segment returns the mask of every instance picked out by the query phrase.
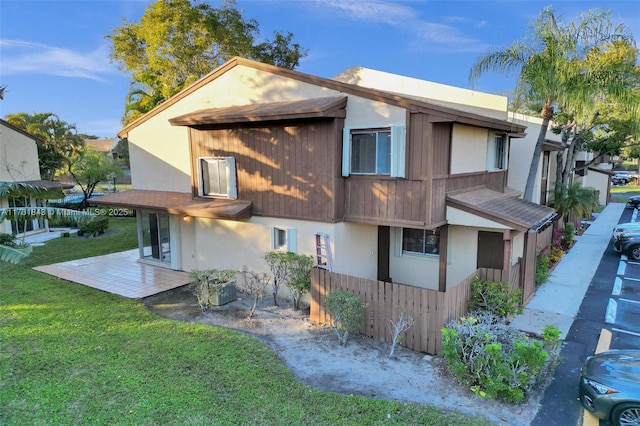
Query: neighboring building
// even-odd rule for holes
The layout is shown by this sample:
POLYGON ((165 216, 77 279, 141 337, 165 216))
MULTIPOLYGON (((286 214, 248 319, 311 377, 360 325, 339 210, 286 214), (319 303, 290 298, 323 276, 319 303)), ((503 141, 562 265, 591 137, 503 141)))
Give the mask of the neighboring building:
MULTIPOLYGON (((0 119, 0 181, 9 182, 22 182, 50 189, 61 189, 69 186, 56 182, 41 180, 37 148, 38 138, 7 122, 0 119)), ((0 223, 0 233, 18 234, 42 231, 47 229, 47 221, 43 219, 25 221, 7 220, 0 223)), ((46 201, 37 199, 33 197, 0 197, 0 208, 27 207, 45 206, 46 201)))
POLYGON ((85 146, 89 146, 93 147, 97 151, 116 159, 118 155, 116 149, 117 144, 119 139, 84 139, 85 146))
MULTIPOLYGON (((532 157, 542 123, 542 118, 515 113, 509 113, 509 121, 527 127, 526 136, 512 144, 509 162, 510 166, 508 180, 509 186, 523 192, 525 188, 532 157)), ((533 193, 533 203, 546 204, 553 196, 553 192, 556 180, 557 161, 557 153, 566 151, 562 144, 561 136, 548 130, 546 134, 533 193)), ((584 164, 590 164, 594 157, 593 153, 579 151, 574 159, 574 170, 573 177, 574 181, 580 182, 583 187, 590 187, 596 190, 598 196, 598 200, 601 205, 607 205, 610 193, 610 172, 597 164, 583 168, 584 164)))
MULTIPOLYGON (((281 249, 306 254, 317 254, 316 233, 329 235, 335 271, 356 277, 399 283, 445 292, 484 266, 509 274, 513 265, 520 265, 523 280, 533 280, 537 231, 546 227, 555 214, 552 209, 518 199, 520 194, 507 186, 508 162, 511 138, 523 136, 524 127, 506 121, 506 113, 494 108, 482 108, 488 98, 501 103, 500 97, 429 83, 408 86, 417 88, 414 96, 390 86, 384 90, 363 86, 368 70, 353 69, 347 74, 359 84, 347 84, 345 74, 337 79, 325 79, 236 57, 123 129, 118 136, 129 140, 133 190, 100 197, 95 203, 137 208, 140 259, 180 270, 246 267, 260 272, 269 270, 262 257, 269 250, 281 249), (453 102, 429 100, 426 91, 446 99, 447 90, 459 97, 453 102)), ((399 83, 410 80, 396 75, 399 83)))

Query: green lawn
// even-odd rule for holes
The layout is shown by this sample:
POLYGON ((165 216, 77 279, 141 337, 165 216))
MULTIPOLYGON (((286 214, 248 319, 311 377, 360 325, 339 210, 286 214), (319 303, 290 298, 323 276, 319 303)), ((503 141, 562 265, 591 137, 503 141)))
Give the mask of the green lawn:
POLYGON ((228 330, 204 325, 178 322, 160 318, 148 312, 140 302, 129 300, 58 279, 32 270, 33 266, 129 249, 136 246, 135 220, 131 219, 111 219, 109 234, 96 238, 60 238, 34 249, 34 253, 18 265, 0 264, 0 425, 116 424, 145 425, 221 425, 230 424, 257 425, 448 424, 473 425, 490 424, 483 420, 424 406, 320 392, 298 383, 272 350, 249 336, 228 330))

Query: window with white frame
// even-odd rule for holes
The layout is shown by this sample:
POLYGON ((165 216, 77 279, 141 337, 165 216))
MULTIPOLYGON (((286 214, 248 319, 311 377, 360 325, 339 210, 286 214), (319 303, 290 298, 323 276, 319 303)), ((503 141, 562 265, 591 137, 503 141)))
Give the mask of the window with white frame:
POLYGON ((199 196, 213 196, 237 199, 236 167, 234 157, 202 157, 198 159, 198 175, 199 179, 198 186, 199 196))
POLYGON ((440 239, 440 233, 439 229, 431 230, 406 228, 402 228, 402 253, 429 255, 439 255, 440 239))
POLYGON ((489 139, 487 161, 487 170, 503 170, 507 169, 507 137, 505 134, 497 133, 490 133, 489 139))
POLYGON ((280 250, 290 252, 296 252, 296 232, 295 228, 281 227, 271 227, 271 250, 280 250))
POLYGON ((383 175, 394 177, 405 177, 405 169, 406 131, 404 125, 400 125, 383 128, 354 129, 350 128, 344 128, 343 155, 343 177, 351 174, 362 175, 383 175))

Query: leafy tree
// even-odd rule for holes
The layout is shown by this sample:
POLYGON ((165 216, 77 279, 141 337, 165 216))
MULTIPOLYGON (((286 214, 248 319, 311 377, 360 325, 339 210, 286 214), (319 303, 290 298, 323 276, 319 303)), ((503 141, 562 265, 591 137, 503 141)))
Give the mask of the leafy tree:
POLYGON ((115 147, 115 151, 118 155, 117 162, 128 169, 130 169, 130 163, 129 148, 128 139, 124 138, 119 140, 115 147))
POLYGON ((76 126, 63 121, 54 113, 46 112, 33 114, 21 113, 12 114, 5 117, 6 121, 19 128, 37 137, 41 140, 37 145, 41 178, 47 180, 53 180, 57 171, 62 170, 66 164, 66 160, 78 149, 84 145, 83 137, 77 133, 76 126))
POLYGON ((584 107, 583 111, 592 110, 594 105, 603 93, 621 96, 625 95, 625 80, 619 80, 616 72, 606 67, 595 69, 589 66, 590 60, 587 56, 596 54, 617 41, 633 45, 633 38, 629 30, 622 25, 614 27, 609 20, 610 13, 603 11, 589 11, 579 17, 577 22, 565 25, 558 21, 551 7, 545 7, 531 29, 528 37, 503 49, 493 49, 479 57, 470 70, 470 81, 474 82, 481 75, 490 70, 506 73, 518 73, 515 105, 536 104, 540 107, 540 113, 543 120, 533 155, 525 189, 524 199, 531 201, 543 144, 548 127, 558 105, 579 105, 584 107))
POLYGON ((139 23, 123 22, 122 26, 112 30, 107 38, 112 42, 110 58, 119 65, 120 70, 131 73, 131 88, 128 96, 123 123, 128 123, 199 79, 235 55, 293 69, 307 53, 298 43, 292 43, 294 35, 275 32, 274 39, 258 43, 259 25, 255 19, 245 20, 233 0, 223 0, 221 6, 217 8, 198 0, 158 0, 148 6, 139 23))
POLYGON ((83 195, 82 207, 86 207, 87 201, 93 193, 96 187, 100 182, 110 180, 115 176, 119 176, 123 173, 111 156, 100 153, 94 148, 88 146, 78 151, 69 159, 68 166, 68 170, 76 183, 81 188, 83 195))
POLYGON ((640 68, 636 64, 639 51, 633 46, 619 41, 588 54, 585 60, 585 68, 596 80, 598 75, 605 74, 604 79, 615 76, 616 80, 614 86, 618 86, 613 92, 603 91, 597 96, 598 100, 588 106, 580 103, 560 104, 554 118, 555 125, 553 131, 562 135, 562 143, 566 150, 557 152, 556 186, 554 191, 560 194, 569 187, 574 168, 574 157, 580 151, 599 152, 598 156, 607 155, 619 155, 640 134, 640 110, 637 106, 640 102, 640 68), (623 91, 621 95, 616 91, 623 91))

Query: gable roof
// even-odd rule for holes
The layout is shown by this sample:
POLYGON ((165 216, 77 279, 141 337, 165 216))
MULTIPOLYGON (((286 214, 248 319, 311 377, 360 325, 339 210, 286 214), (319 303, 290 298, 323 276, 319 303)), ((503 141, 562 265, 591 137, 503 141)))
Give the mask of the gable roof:
POLYGON ((555 209, 524 200, 515 196, 513 191, 504 193, 486 188, 477 188, 463 192, 446 194, 447 205, 490 220, 520 231, 526 231, 530 229, 537 229, 554 218, 556 214, 555 209))
POLYGON ((2 119, 0 119, 0 124, 29 138, 33 140, 37 143, 43 143, 43 140, 40 138, 31 134, 24 130, 2 119))
POLYGON ((118 132, 119 137, 124 138, 128 137, 128 132, 226 73, 237 66, 249 67, 299 81, 335 90, 343 93, 370 99, 407 109, 414 112, 423 112, 433 115, 432 122, 454 122, 513 133, 522 133, 526 127, 503 120, 489 117, 436 104, 423 100, 411 97, 373 89, 315 76, 238 57, 235 57, 219 67, 196 82, 162 103, 149 112, 134 121, 118 132))

